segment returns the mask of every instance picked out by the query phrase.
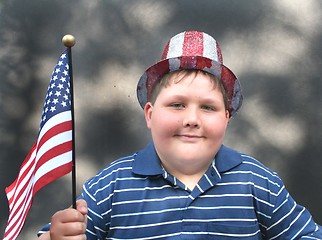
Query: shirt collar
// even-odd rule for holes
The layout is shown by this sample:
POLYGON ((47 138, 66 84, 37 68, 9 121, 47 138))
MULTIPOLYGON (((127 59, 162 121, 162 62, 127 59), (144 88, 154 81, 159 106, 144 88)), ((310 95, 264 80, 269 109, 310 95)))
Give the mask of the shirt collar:
MULTIPOLYGON (((163 170, 161 165, 160 160, 156 152, 153 142, 150 142, 144 149, 138 152, 135 158, 133 165, 133 170, 132 168, 133 173, 140 175, 149 176, 154 176, 163 174, 163 170)), ((212 167, 215 167, 219 173, 225 172, 237 166, 242 162, 242 158, 240 153, 232 149, 222 145, 215 157, 215 166, 212 165, 212 167)))
POLYGON ((242 163, 242 158, 241 153, 237 152, 237 151, 223 145, 222 145, 215 157, 215 165, 217 169, 220 173, 228 171, 242 163))
POLYGON ((160 160, 156 152, 153 142, 150 142, 144 149, 138 152, 135 158, 132 169, 133 173, 140 175, 149 176, 161 175, 163 172, 160 160))

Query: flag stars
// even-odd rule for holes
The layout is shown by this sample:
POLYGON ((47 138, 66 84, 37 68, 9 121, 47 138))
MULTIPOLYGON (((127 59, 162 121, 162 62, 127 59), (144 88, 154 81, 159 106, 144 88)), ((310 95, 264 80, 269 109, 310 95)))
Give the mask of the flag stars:
POLYGON ((68 54, 62 54, 53 72, 48 88, 42 116, 42 120, 41 127, 49 119, 54 115, 63 111, 69 110, 71 106, 71 96, 70 91, 71 93, 70 86, 69 65, 67 62, 68 54))
POLYGON ((56 107, 54 106, 53 105, 50 109, 51 113, 52 112, 56 111, 56 107))
POLYGON ((59 97, 60 95, 61 97, 61 91, 56 91, 55 96, 59 97))
POLYGON ((60 79, 61 80, 59 81, 66 82, 66 78, 62 76, 60 79))

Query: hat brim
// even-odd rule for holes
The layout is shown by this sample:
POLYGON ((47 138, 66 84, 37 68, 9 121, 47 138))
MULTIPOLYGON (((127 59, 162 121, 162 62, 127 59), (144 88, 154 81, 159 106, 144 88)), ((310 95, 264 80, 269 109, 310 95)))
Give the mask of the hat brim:
POLYGON ((206 58, 202 56, 183 56, 179 57, 171 58, 162 60, 153 65, 146 70, 139 80, 137 87, 137 97, 140 105, 143 109, 146 104, 150 99, 155 83, 161 79, 165 74, 179 70, 192 70, 190 69, 201 70, 207 72, 213 75, 222 81, 222 82, 227 94, 230 116, 230 117, 234 115, 239 109, 241 107, 242 101, 241 87, 239 81, 235 75, 230 69, 216 61, 206 58))

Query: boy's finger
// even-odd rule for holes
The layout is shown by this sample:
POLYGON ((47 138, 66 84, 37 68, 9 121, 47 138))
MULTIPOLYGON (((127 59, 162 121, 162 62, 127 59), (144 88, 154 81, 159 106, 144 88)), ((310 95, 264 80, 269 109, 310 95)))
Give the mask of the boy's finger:
POLYGON ((52 217, 51 221, 50 232, 51 239, 57 240, 72 239, 84 239, 86 228, 86 216, 85 216, 78 211, 74 209, 66 209, 55 213, 52 217))
POLYGON ((71 222, 84 222, 85 219, 83 214, 78 211, 79 210, 71 209, 67 209, 57 212, 52 216, 51 223, 56 222, 64 223, 71 222))
POLYGON ((79 200, 77 200, 76 204, 76 208, 81 214, 86 215, 88 212, 87 204, 85 200, 81 199, 79 200))
POLYGON ((85 230, 86 232, 86 227, 85 223, 75 222, 71 222, 69 223, 59 223, 54 226, 51 226, 50 233, 50 239, 53 240, 75 239, 75 240, 86 239, 85 230))

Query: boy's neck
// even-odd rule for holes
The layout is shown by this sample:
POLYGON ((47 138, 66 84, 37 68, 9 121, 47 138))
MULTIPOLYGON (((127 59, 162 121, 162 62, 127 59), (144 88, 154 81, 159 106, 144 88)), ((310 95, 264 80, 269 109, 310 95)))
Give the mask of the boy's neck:
POLYGON ((202 177, 209 167, 208 165, 206 169, 204 169, 194 172, 188 172, 178 171, 174 169, 171 169, 166 166, 163 165, 163 166, 167 172, 179 180, 184 184, 192 191, 198 183, 202 177))
POLYGON ((197 174, 195 175, 188 175, 176 176, 177 180, 178 179, 184 184, 192 191, 198 183, 201 178, 202 178, 203 174, 197 174))

